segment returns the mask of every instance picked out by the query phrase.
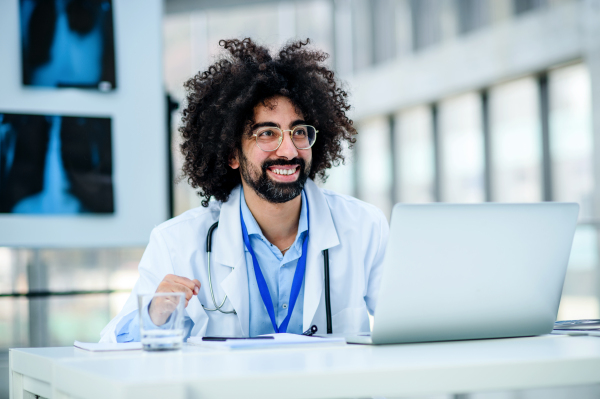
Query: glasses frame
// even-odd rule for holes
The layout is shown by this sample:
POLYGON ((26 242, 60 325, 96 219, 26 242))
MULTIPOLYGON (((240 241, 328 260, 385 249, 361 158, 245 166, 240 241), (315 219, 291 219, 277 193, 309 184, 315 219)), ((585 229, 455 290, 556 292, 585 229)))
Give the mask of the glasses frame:
POLYGON ((289 132, 290 138, 295 148, 299 150, 305 150, 309 149, 313 146, 316 141, 318 130, 314 126, 310 125, 296 125, 293 129, 289 129, 285 130, 278 127, 272 126, 259 128, 256 132, 251 135, 255 137, 256 145, 261 150, 266 152, 270 152, 277 151, 280 147, 283 141, 284 136, 284 132, 289 132), (279 142, 276 148, 272 150, 263 150, 258 143, 258 134, 263 131, 269 129, 275 129, 280 131, 281 135, 279 139, 279 142), (308 147, 304 148, 299 148, 294 141, 292 135, 295 130, 302 127, 312 127, 315 131, 315 139, 312 144, 308 147))

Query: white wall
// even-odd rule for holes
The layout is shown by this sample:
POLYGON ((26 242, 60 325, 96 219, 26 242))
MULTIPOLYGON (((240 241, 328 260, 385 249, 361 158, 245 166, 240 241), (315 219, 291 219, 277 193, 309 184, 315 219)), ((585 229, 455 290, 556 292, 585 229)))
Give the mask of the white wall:
POLYGON ((113 178, 115 213, 111 215, 77 215, 53 216, 0 214, 0 246, 49 247, 101 247, 146 245, 152 228, 168 218, 168 178, 165 104, 162 71, 162 28, 163 6, 161 0, 113 0, 113 9, 117 89, 106 94, 92 90, 23 88, 22 83, 18 0, 2 0, 0 4, 0 89, 0 112, 110 117, 112 121, 113 178))

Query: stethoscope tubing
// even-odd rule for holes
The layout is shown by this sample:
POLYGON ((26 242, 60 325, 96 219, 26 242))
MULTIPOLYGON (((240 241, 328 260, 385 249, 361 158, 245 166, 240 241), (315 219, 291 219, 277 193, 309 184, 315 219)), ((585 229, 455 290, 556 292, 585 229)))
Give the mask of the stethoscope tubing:
POLYGON ((328 249, 323 250, 324 262, 324 274, 325 292, 326 314, 326 320, 327 334, 332 334, 332 321, 331 312, 330 289, 330 285, 329 264, 329 260, 328 249))
POLYGON ((218 311, 225 314, 238 314, 234 309, 230 311, 225 311, 221 309, 224 305, 227 299, 226 294, 221 304, 217 305, 214 294, 212 283, 210 263, 210 257, 212 242, 212 235, 213 231, 217 228, 219 222, 215 222, 208 230, 206 246, 207 258, 207 267, 208 271, 209 285, 212 301, 215 308, 211 309, 206 307, 203 304, 202 307, 207 311, 218 311))

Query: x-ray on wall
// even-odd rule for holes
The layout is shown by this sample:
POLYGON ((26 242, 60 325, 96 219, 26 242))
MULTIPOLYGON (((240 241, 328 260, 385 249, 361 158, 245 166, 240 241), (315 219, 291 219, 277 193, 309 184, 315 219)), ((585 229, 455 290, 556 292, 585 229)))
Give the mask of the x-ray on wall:
POLYGON ((41 247, 91 247, 144 246, 148 241, 151 230, 169 217, 166 112, 162 72, 162 0, 2 0, 0 4, 0 115, 1 144, 0 155, 0 197, 0 246, 41 247), (23 60, 23 28, 28 29, 20 17, 24 6, 31 14, 41 2, 53 15, 47 16, 37 10, 36 19, 50 25, 45 27, 54 33, 46 38, 45 48, 50 58, 27 66, 23 60), (57 40, 71 47, 75 55, 85 55, 84 47, 76 47, 84 41, 96 42, 90 55, 97 67, 89 74, 59 74, 41 84, 41 76, 50 77, 50 72, 71 68, 80 64, 67 61, 53 43, 57 40), (90 17, 85 21, 68 18, 75 14, 90 17), (114 60, 112 71, 103 54, 114 60), (114 37, 105 32, 111 23, 114 37), (52 61, 61 67, 53 69, 52 61))

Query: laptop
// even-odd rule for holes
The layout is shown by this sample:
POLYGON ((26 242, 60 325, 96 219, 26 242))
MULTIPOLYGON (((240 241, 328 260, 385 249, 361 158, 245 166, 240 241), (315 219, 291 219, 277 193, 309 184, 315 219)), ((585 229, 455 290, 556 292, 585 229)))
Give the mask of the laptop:
POLYGON ((556 318, 579 211, 579 204, 546 202, 530 204, 503 204, 495 203, 473 204, 397 204, 393 209, 378 302, 376 308, 372 333, 345 337, 348 343, 386 344, 532 336, 551 333, 556 318))

